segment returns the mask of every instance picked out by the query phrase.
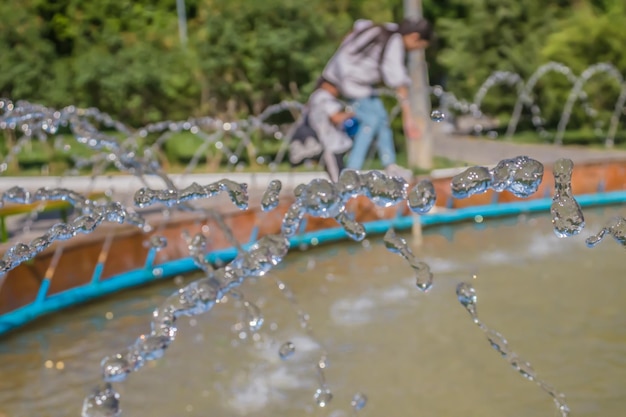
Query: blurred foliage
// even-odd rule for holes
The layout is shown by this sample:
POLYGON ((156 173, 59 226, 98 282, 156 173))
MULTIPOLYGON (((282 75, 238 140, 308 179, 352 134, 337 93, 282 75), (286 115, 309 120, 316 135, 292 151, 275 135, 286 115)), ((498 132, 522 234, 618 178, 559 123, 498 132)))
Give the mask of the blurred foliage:
MULTIPOLYGON (((187 45, 180 44, 176 0, 3 0, 0 8, 0 96, 33 101, 57 107, 73 104, 96 107, 133 126, 164 119, 183 119, 190 116, 215 115, 226 117, 238 117, 258 113, 268 105, 287 98, 305 100, 325 64, 356 18, 370 18, 378 22, 399 20, 402 16, 402 0, 189 0, 185 0, 188 34, 187 45)), ((437 41, 427 52, 431 83, 440 84, 460 98, 471 100, 489 74, 496 70, 516 72, 526 79, 543 63, 557 61, 568 65, 578 74, 591 65, 600 62, 612 63, 622 74, 626 74, 626 55, 622 53, 626 38, 622 25, 626 18, 625 0, 423 0, 424 14, 436 23, 437 41)), ((561 74, 549 74, 538 83, 534 93, 549 128, 557 125, 571 85, 561 74)), ((614 80, 597 74, 585 87, 591 106, 599 111, 599 120, 607 122, 619 91, 614 80)), ((506 118, 510 114, 516 94, 509 87, 497 87, 483 101, 486 112, 506 118)), ((572 122, 573 127, 594 128, 591 121, 577 105, 572 122)), ((529 112, 525 111, 520 127, 529 126, 529 112)))

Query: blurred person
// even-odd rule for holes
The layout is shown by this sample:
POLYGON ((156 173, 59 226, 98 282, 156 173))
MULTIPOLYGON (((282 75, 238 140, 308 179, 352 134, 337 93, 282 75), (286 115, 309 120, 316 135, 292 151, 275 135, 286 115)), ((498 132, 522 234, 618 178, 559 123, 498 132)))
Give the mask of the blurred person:
POLYGON ((359 124, 354 113, 346 109, 346 105, 338 97, 338 90, 331 84, 319 80, 317 85, 308 100, 303 114, 292 136, 289 146, 289 159, 292 166, 297 166, 310 161, 319 161, 324 167, 333 182, 337 182, 341 171, 345 168, 344 159, 345 155, 352 146, 352 137, 358 132, 359 124))
POLYGON ((361 124, 361 128, 354 138, 354 143, 345 167, 352 169, 362 169, 371 143, 376 138, 379 157, 386 172, 390 175, 402 176, 409 181, 412 176, 411 171, 396 164, 396 154, 392 134, 386 109, 376 91, 377 86, 382 84, 395 90, 397 98, 401 105, 404 135, 409 140, 418 140, 420 133, 411 116, 409 101, 408 88, 411 82, 405 63, 407 52, 427 48, 433 36, 433 29, 431 23, 425 19, 414 20, 406 19, 399 24, 389 23, 378 25, 368 20, 358 20, 354 23, 353 30, 344 39, 336 52, 327 64, 322 74, 322 80, 336 88, 342 97, 348 100, 361 124))
POLYGON ((344 168, 344 157, 346 153, 352 146, 352 138, 359 130, 359 124, 354 113, 346 109, 345 104, 338 99, 339 93, 335 86, 320 79, 317 87, 307 101, 308 111, 307 115, 309 125, 315 132, 323 147, 321 160, 332 181, 337 183, 340 173, 344 168))

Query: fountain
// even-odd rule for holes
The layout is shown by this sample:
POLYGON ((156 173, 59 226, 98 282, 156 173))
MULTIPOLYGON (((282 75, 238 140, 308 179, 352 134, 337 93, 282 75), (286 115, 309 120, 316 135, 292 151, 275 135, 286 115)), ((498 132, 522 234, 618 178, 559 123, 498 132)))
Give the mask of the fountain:
MULTIPOLYGON (((238 210, 247 210, 249 203, 248 186, 226 178, 203 185, 196 182, 182 188, 161 169, 157 160, 158 148, 175 132, 186 130, 201 138, 203 143, 194 154, 183 176, 190 175, 208 146, 221 143, 230 168, 237 164, 244 149, 251 144, 251 131, 257 129, 281 139, 289 136, 278 127, 264 124, 271 112, 299 108, 292 103, 284 103, 249 121, 225 122, 209 118, 155 124, 133 131, 94 109, 78 109, 72 106, 58 110, 21 102, 15 103, 0 100, 0 127, 22 131, 22 137, 2 165, 4 170, 21 147, 33 138, 55 133, 62 126, 69 127, 78 141, 96 152, 92 158, 77 161, 78 166, 93 166, 94 174, 88 188, 93 191, 96 179, 110 165, 136 176, 145 184, 134 193, 132 201, 139 210, 165 206, 160 222, 153 222, 121 201, 93 200, 82 194, 66 188, 40 188, 32 192, 18 185, 2 193, 2 203, 24 205, 50 201, 63 201, 72 205, 76 215, 72 220, 54 225, 28 243, 17 243, 6 251, 0 265, 2 280, 12 271, 57 243, 48 269, 52 275, 63 253, 61 242, 71 240, 80 235, 93 235, 108 223, 124 223, 148 234, 146 267, 154 277, 168 275, 154 262, 159 254, 167 250, 173 241, 161 235, 172 210, 194 214, 216 225, 234 249, 229 256, 213 258, 207 253, 210 238, 202 228, 195 234, 185 232, 183 236, 190 260, 203 275, 169 296, 153 313, 150 330, 126 348, 103 358, 101 364, 103 383, 84 399, 82 416, 115 416, 121 413, 120 395, 112 385, 126 380, 129 375, 158 361, 173 347, 182 317, 193 317, 210 312, 229 298, 239 301, 244 313, 239 328, 246 334, 258 334, 265 321, 261 308, 242 293, 242 284, 271 277, 291 248, 298 246, 305 223, 317 218, 336 223, 344 235, 355 241, 365 242, 367 227, 355 217, 353 202, 361 199, 382 210, 397 207, 425 216, 434 207, 438 189, 428 178, 412 185, 401 179, 389 177, 376 171, 364 172, 344 171, 336 184, 323 179, 314 179, 293 189, 293 198, 286 203, 279 229, 250 239, 243 245, 220 211, 201 203, 225 194, 238 210), (125 134, 126 139, 121 141, 99 130, 89 119, 125 134), (137 139, 155 133, 160 135, 154 145, 141 150, 137 139), (241 140, 231 152, 222 141, 228 134, 241 140), (150 184, 151 176, 161 181, 160 187, 150 184)), ((502 161, 495 167, 471 167, 450 179, 450 196, 458 200, 487 194, 507 192, 519 199, 526 199, 538 193, 544 177, 544 166, 537 161, 523 156, 502 161)), ((553 170, 555 191, 550 203, 554 234, 562 239, 577 236, 586 225, 581 206, 585 201, 574 198, 571 185, 573 165, 570 160, 559 160, 553 170)), ((473 286, 464 282, 457 287, 457 296, 494 348, 524 377, 536 383, 554 400, 560 415, 569 416, 569 409, 560 393, 539 379, 528 363, 512 352, 503 336, 485 325, 476 315, 476 296, 473 286)), ((312 331, 309 315, 302 310, 293 292, 285 282, 274 278, 281 294, 295 310, 301 327, 312 341, 321 346, 319 355, 313 362, 318 384, 311 396, 319 408, 327 408, 335 398, 328 377, 330 351, 312 331)), ((424 293, 430 293, 434 275, 428 263, 418 259, 406 242, 385 224, 384 247, 403 258, 414 272, 414 285, 424 293)), ((272 214, 280 207, 281 180, 272 180, 262 195, 259 205, 263 213, 272 214)), ((586 241, 593 247, 608 233, 624 245, 624 219, 618 218, 586 241)), ((479 112, 482 99, 491 85, 502 80, 515 81, 522 92, 521 80, 511 75, 497 74, 479 93, 469 111, 479 112)), ((287 339, 275 350, 281 360, 289 360, 300 344, 287 339)), ((354 415, 366 407, 368 395, 358 391, 349 402, 354 415)), ((51 276, 46 275, 35 302, 42 303, 47 299, 51 276)), ((113 234, 107 234, 98 257, 106 259, 112 245, 113 234)), ((104 264, 99 262, 90 283, 99 286, 104 264)), ((435 112, 433 119, 441 122, 445 117, 435 112)))
POLYGON ((564 134, 566 130, 576 101, 581 101, 585 114, 592 119, 597 118, 597 111, 590 106, 587 100, 587 96, 583 89, 586 83, 597 74, 606 74, 617 83, 619 90, 619 96, 616 101, 605 137, 605 146, 610 148, 614 145, 614 141, 626 100, 626 83, 618 70, 612 65, 608 63, 601 63, 593 65, 584 70, 580 76, 576 76, 570 68, 560 63, 550 62, 541 66, 524 82, 519 74, 502 71, 497 71, 488 77, 479 88, 471 103, 458 99, 452 93, 446 92, 440 87, 431 88, 431 93, 439 99, 444 113, 451 107, 455 111, 471 115, 478 121, 474 129, 475 133, 484 133, 479 121, 483 114, 481 107, 483 100, 491 88, 499 85, 514 86, 517 97, 506 131, 508 139, 515 133, 524 107, 530 108, 532 116, 531 122, 542 137, 550 137, 549 133, 544 129, 541 111, 532 94, 534 88, 539 80, 548 73, 554 72, 564 75, 573 86, 564 107, 554 138, 554 143, 562 146, 564 134))

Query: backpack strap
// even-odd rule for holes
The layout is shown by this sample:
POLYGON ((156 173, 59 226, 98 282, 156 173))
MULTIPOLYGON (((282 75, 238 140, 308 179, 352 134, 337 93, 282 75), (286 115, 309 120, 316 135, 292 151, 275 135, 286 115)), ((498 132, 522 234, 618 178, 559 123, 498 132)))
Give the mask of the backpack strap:
POLYGON ((380 74, 381 79, 383 78, 382 75, 381 67, 387 48, 387 46, 392 36, 398 32, 390 30, 386 28, 381 25, 373 25, 366 28, 360 30, 351 40, 352 42, 368 31, 375 28, 379 28, 382 31, 372 39, 372 40, 361 47, 354 54, 363 54, 369 51, 373 47, 379 44, 383 44, 378 58, 378 67, 380 74))

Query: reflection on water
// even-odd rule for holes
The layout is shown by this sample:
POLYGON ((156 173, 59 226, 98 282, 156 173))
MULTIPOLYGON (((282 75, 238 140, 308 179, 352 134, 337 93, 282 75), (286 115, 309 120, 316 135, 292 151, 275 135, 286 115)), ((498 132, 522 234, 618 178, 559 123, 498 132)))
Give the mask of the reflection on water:
MULTIPOLYGON (((481 318, 503 333, 516 352, 531 362, 538 375, 566 394, 573 416, 622 417, 626 401, 626 317, 623 304, 626 294, 623 248, 611 241, 590 250, 583 243, 588 234, 603 227, 606 219, 621 213, 615 208, 584 211, 588 232, 565 240, 555 237, 549 217, 526 217, 426 230, 424 249, 412 249, 416 256, 430 265, 435 284, 427 295, 416 288, 414 271, 401 257, 386 250, 381 237, 372 237, 364 244, 343 244, 292 255, 272 274, 292 289, 314 332, 305 330, 292 303, 280 293, 275 280, 266 277, 242 286, 243 301, 230 299, 203 316, 182 320, 177 339, 163 359, 149 363, 144 371, 115 386, 124 397, 124 415, 143 416, 334 416, 351 416, 351 403, 362 396, 368 400, 358 416, 403 416, 419 414, 438 416, 554 416, 556 412, 549 396, 514 372, 486 342, 455 297, 457 283, 471 280, 478 293, 481 318), (323 347, 329 355, 325 376, 334 398, 323 410, 315 406, 313 396, 319 385, 314 366, 323 347), (246 300, 260 307, 265 321, 257 334, 245 327, 246 300)), ((194 278, 190 277, 128 292, 50 317, 0 340, 0 416, 22 417, 79 415, 84 395, 100 381, 99 362, 103 356, 126 346, 139 334, 148 331, 151 311, 171 293, 173 288, 194 278)))

